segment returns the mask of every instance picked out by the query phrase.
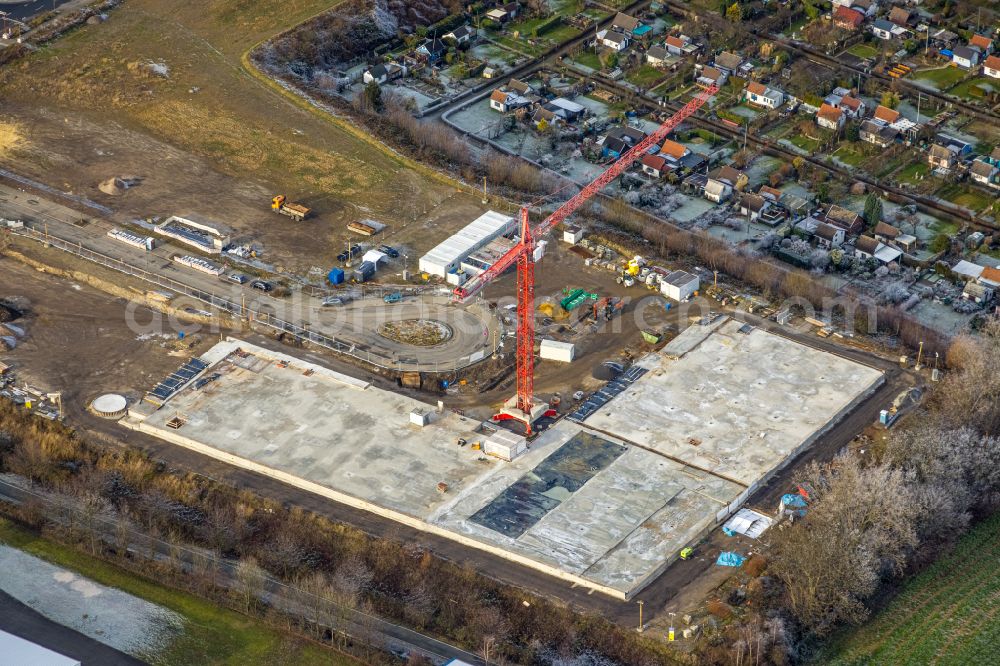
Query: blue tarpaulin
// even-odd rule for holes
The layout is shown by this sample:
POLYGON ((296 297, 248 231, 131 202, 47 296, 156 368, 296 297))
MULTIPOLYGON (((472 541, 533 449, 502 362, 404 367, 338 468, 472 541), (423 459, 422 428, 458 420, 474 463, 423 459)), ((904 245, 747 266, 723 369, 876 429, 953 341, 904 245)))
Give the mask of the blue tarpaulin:
POLYGON ((800 494, 784 494, 781 501, 785 507, 800 508, 804 508, 808 505, 806 501, 800 494))
POLYGON ((738 567, 742 565, 745 560, 745 558, 737 553, 727 551, 720 554, 716 562, 717 565, 725 566, 738 567))

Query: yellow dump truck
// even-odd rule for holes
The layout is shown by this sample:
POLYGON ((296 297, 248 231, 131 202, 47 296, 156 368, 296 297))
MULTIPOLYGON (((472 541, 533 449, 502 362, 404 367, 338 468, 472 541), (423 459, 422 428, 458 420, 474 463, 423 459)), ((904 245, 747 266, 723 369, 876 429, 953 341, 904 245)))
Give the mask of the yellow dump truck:
POLYGON ((287 216, 297 221, 302 221, 310 214, 311 209, 299 204, 288 202, 285 195, 277 195, 272 198, 271 208, 276 212, 287 216))

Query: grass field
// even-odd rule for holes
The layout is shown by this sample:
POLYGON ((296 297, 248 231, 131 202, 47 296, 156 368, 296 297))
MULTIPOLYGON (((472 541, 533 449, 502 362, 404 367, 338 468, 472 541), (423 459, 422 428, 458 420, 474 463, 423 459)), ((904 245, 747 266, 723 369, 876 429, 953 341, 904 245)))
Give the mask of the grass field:
POLYGON ((666 75, 664 72, 650 65, 644 64, 627 75, 626 79, 632 83, 643 88, 647 88, 666 75))
POLYGON ((184 618, 184 631, 163 653, 150 657, 154 664, 165 666, 199 664, 289 664, 347 666, 356 662, 333 651, 279 632, 259 622, 196 597, 133 575, 109 564, 38 536, 4 519, 0 519, 0 542, 4 543, 107 586, 113 587, 174 611, 184 618))
POLYGON ((953 184, 948 184, 937 193, 937 196, 957 205, 962 206, 976 212, 982 211, 997 202, 996 197, 987 192, 981 191, 970 186, 964 186, 953 184))
POLYGON ((964 78, 966 74, 965 70, 956 67, 948 66, 917 72, 912 76, 915 81, 927 84, 940 91, 945 91, 954 86, 964 78))
POLYGON ((930 165, 925 162, 916 162, 909 165, 898 172, 897 177, 899 181, 912 184, 916 184, 922 176, 926 176, 930 171, 930 165))
POLYGON ((592 69, 599 72, 602 68, 599 56, 591 50, 586 50, 572 57, 574 61, 584 66, 592 69))
POLYGON ((982 96, 975 96, 969 92, 975 86, 991 92, 1000 87, 1000 83, 995 79, 987 77, 977 77, 961 83, 949 90, 948 94, 974 101, 982 99, 982 96))
POLYGON ((976 527, 960 541, 955 551, 909 581, 896 599, 864 626, 839 636, 815 663, 840 666, 924 664, 957 665, 997 663, 997 647, 1000 643, 1000 570, 1000 512, 976 527))
POLYGON ((861 59, 873 58, 880 54, 878 50, 871 46, 863 43, 858 43, 850 47, 847 52, 861 59))
POLYGON ((143 132, 210 161, 223 173, 272 184, 282 191, 323 195, 367 208, 375 216, 392 219, 402 210, 427 208, 427 200, 449 188, 409 162, 388 151, 349 124, 309 112, 244 70, 242 54, 267 38, 337 4, 337 0, 218 0, 208 3, 197 0, 131 0, 110 13, 107 22, 82 27, 14 66, 0 68, 0 99, 59 108, 59 112, 81 112, 143 132), (152 76, 143 63, 161 62, 170 70, 167 77, 152 76))

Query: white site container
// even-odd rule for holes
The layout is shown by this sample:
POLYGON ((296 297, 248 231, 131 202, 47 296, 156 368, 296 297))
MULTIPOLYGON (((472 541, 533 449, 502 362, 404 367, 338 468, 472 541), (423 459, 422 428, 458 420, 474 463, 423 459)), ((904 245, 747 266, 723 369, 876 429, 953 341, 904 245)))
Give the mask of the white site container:
POLYGON ((572 362, 575 354, 575 345, 571 343, 562 342, 546 339, 541 341, 539 354, 541 359, 565 362, 572 362))
POLYGON ((483 453, 493 456, 509 462, 527 451, 527 443, 525 437, 516 434, 506 430, 499 430, 490 436, 483 444, 483 453))

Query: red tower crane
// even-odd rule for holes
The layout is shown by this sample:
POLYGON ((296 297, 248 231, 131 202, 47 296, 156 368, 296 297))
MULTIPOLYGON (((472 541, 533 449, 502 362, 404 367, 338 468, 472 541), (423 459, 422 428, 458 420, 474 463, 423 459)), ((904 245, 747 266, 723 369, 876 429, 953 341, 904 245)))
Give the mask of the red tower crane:
POLYGON ((520 209, 520 238, 518 243, 485 271, 454 290, 454 301, 466 301, 515 264, 517 265, 517 346, 516 350, 517 388, 515 407, 520 416, 512 417, 526 422, 527 434, 531 434, 534 380, 534 264, 535 242, 572 214, 591 198, 628 169, 636 160, 645 155, 652 146, 660 144, 679 124, 692 115, 718 91, 718 86, 709 86, 701 91, 656 130, 623 154, 604 172, 558 208, 533 229, 530 225, 527 206, 520 209))

